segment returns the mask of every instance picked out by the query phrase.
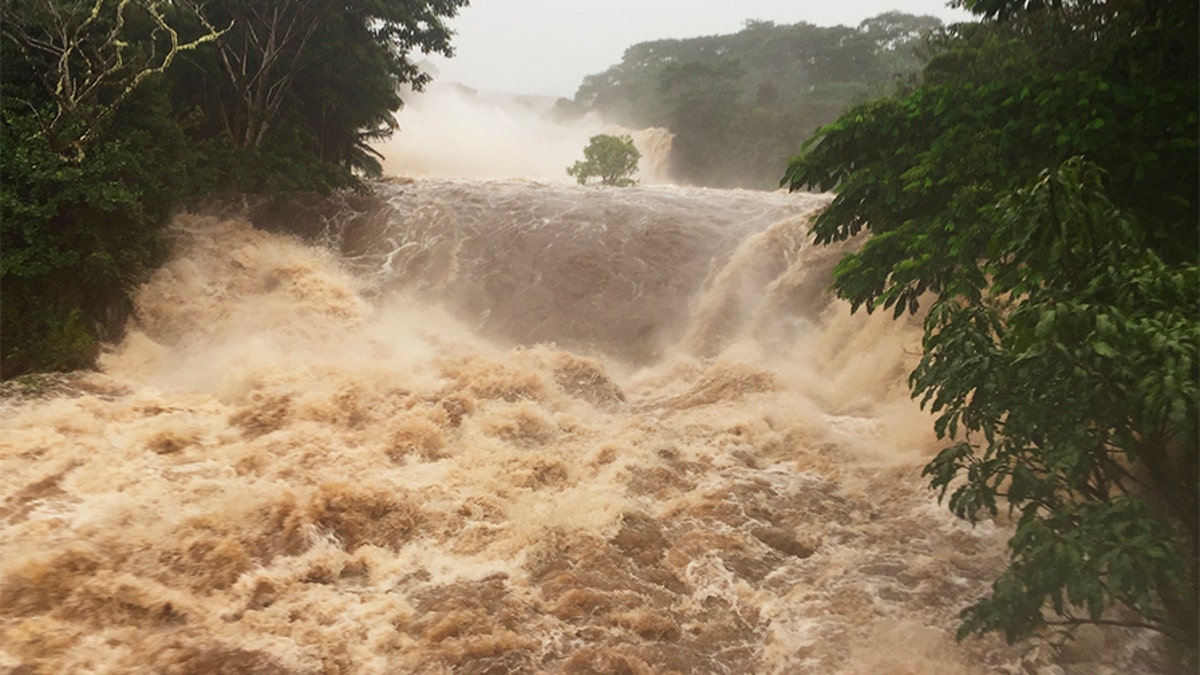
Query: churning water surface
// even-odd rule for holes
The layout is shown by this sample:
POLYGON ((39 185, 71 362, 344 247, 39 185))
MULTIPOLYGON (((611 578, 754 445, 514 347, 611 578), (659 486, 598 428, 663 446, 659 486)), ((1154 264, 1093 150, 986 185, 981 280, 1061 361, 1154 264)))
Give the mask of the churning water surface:
POLYGON ((374 197, 252 205, 235 217, 184 214, 173 223, 174 257, 136 295, 137 317, 98 373, 75 374, 37 395, 9 392, 0 407, 0 665, 9 672, 314 673, 572 672, 605 673, 959 673, 1153 672, 1159 668, 1155 641, 1139 633, 1098 630, 1062 647, 1041 643, 1007 646, 995 637, 954 642, 958 611, 984 592, 1003 566, 1006 523, 957 523, 924 487, 919 470, 938 448, 929 419, 909 398, 905 379, 919 352, 919 321, 851 314, 825 291, 838 251, 809 247, 806 221, 825 196, 655 187, 612 190, 527 181, 424 180, 377 184, 374 197))

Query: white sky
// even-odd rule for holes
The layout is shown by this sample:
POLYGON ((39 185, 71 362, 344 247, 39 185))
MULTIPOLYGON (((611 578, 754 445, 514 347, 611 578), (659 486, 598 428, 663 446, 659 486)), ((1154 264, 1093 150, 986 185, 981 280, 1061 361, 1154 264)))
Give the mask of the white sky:
POLYGON ((619 62, 626 47, 649 40, 735 33, 741 29, 746 19, 767 20, 782 24, 805 22, 823 26, 843 25, 855 26, 864 19, 893 9, 917 15, 932 14, 947 23, 966 20, 971 16, 963 10, 947 8, 945 0, 475 0, 449 23, 457 33, 453 41, 457 56, 449 60, 438 57, 430 59, 438 80, 459 82, 481 91, 571 97, 585 75, 600 72, 619 62))

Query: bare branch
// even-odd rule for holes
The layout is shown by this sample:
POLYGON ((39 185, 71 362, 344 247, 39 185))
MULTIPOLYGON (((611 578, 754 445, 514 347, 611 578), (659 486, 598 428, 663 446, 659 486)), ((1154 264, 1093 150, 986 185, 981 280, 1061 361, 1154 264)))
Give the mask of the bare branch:
POLYGON ((269 2, 252 4, 244 8, 241 15, 235 18, 238 36, 222 41, 220 49, 221 62, 238 99, 232 109, 223 110, 224 126, 231 142, 240 147, 257 147, 261 144, 295 77, 295 69, 311 36, 317 30, 324 7, 322 3, 269 2))
POLYGON ((28 58, 51 64, 41 75, 44 87, 55 105, 53 116, 41 117, 41 133, 64 158, 79 162, 104 121, 148 78, 165 71, 179 54, 216 40, 229 28, 218 30, 208 22, 194 3, 163 0, 95 0, 87 11, 75 11, 49 0, 29 4, 9 3, 0 4, 0 34, 15 44, 28 58), (178 31, 167 18, 167 10, 172 6, 186 8, 199 19, 206 32, 194 40, 181 40, 178 31), (126 22, 131 11, 143 12, 154 23, 149 35, 134 35, 126 22), (160 51, 158 42, 164 39, 168 44, 160 51), (133 48, 135 44, 144 48, 140 54, 133 48))

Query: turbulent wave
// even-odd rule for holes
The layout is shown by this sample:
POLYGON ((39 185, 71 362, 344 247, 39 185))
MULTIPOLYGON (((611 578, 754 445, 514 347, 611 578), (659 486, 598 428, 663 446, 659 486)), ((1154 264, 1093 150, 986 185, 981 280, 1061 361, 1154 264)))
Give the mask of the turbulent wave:
POLYGON ((952 519, 922 486, 920 467, 937 448, 928 419, 908 398, 904 379, 918 351, 919 325, 854 315, 824 292, 836 252, 808 248, 805 218, 825 202, 822 196, 658 188, 611 190, 531 183, 422 180, 379 185, 374 198, 247 205, 239 215, 184 215, 174 223, 175 255, 137 294, 137 320, 97 373, 72 375, 37 392, 10 387, 0 409, 0 667, 12 672, 317 673, 565 672, 702 673, 1151 672, 1160 669, 1155 642, 1135 632, 1084 633, 1076 643, 1010 647, 993 638, 954 642, 958 610, 982 593, 1003 564, 1004 522, 969 527, 952 519))

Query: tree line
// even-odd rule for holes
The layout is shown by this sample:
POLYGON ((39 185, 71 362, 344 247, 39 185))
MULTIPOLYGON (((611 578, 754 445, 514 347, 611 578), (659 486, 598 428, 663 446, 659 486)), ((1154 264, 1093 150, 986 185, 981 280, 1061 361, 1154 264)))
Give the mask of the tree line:
POLYGON ((0 173, 0 242, 0 376, 7 378, 33 371, 79 368, 92 363, 100 342, 114 337, 130 311, 128 292, 165 259, 164 227, 172 211, 183 202, 222 190, 252 191, 331 190, 359 185, 360 176, 378 174, 381 166, 370 142, 393 133, 402 83, 419 89, 428 78, 411 58, 415 51, 451 55, 451 32, 443 22, 468 3, 462 0, 14 0, 0 4, 0 173))
POLYGON ((821 245, 866 235, 835 269, 834 289, 856 309, 925 312, 923 357, 909 379, 914 395, 936 415, 936 432, 951 444, 926 466, 924 474, 956 515, 972 522, 1006 513, 1015 521, 1007 569, 963 611, 960 636, 995 631, 1014 641, 1038 632, 1071 631, 1086 623, 1153 629, 1175 640, 1185 669, 1194 672, 1200 631, 1200 358, 1200 256, 1198 120, 1200 116, 1200 46, 1196 0, 962 0, 980 21, 958 25, 933 38, 921 79, 893 94, 855 106, 806 142, 782 182, 793 189, 834 190, 837 197, 814 222, 813 235, 821 245))
POLYGON ((669 166, 676 180, 716 187, 745 187, 767 189, 775 187, 791 153, 820 126, 834 120, 847 106, 886 92, 896 80, 910 77, 919 71, 921 36, 942 27, 938 18, 890 12, 863 21, 856 27, 820 27, 806 23, 783 25, 767 21, 748 21, 739 33, 647 42, 628 47, 621 62, 601 73, 586 76, 573 99, 560 99, 556 110, 567 118, 595 111, 610 121, 634 128, 668 127, 675 135, 669 166))

